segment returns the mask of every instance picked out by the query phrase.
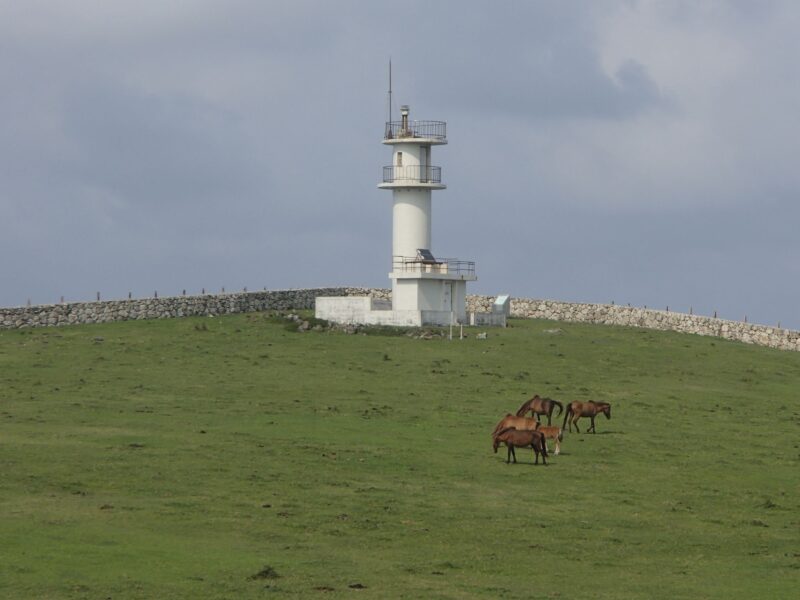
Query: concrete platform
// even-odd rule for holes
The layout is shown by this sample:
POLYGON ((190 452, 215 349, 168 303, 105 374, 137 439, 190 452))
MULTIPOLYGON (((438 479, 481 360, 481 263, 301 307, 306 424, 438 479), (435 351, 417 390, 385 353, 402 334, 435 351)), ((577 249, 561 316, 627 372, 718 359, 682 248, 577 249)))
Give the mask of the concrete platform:
MULTIPOLYGON (((365 325, 381 325, 405 327, 438 326, 446 326, 459 324, 453 313, 446 311, 420 310, 392 310, 390 301, 374 299, 368 296, 354 296, 349 297, 317 297, 315 301, 315 317, 340 324, 365 325)), ((480 325, 505 326, 505 315, 485 313, 470 313, 464 325, 480 325)))

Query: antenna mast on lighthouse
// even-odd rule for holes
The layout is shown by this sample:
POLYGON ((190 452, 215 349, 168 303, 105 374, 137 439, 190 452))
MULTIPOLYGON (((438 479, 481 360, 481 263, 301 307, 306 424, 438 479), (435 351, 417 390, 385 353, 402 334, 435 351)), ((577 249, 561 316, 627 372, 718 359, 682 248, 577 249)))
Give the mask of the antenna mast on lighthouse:
POLYGON ((392 109, 392 68, 391 57, 389 60, 389 78, 388 101, 388 120, 387 124, 386 139, 391 138, 392 134, 391 133, 392 109))

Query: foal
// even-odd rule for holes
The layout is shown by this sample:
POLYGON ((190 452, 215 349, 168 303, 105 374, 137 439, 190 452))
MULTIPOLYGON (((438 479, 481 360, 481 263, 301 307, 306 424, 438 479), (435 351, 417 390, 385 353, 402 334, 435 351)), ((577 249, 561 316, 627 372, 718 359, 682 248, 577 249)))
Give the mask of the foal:
POLYGON ((606 402, 598 402, 590 401, 586 402, 576 401, 568 403, 564 421, 562 428, 567 426, 569 420, 569 431, 572 432, 572 425, 574 424, 577 432, 580 433, 577 422, 580 417, 589 417, 591 420, 591 426, 586 432, 596 433, 595 426, 595 416, 599 413, 604 413, 607 419, 611 419, 611 405, 606 402))
POLYGON ((535 455, 535 464, 538 464, 540 452, 542 456, 543 463, 546 467, 547 450, 543 434, 537 431, 522 431, 512 428, 506 428, 498 433, 494 438, 493 447, 495 453, 497 453, 500 443, 505 443, 508 450, 507 465, 513 456, 514 463, 517 463, 514 447, 532 447, 535 455))
POLYGON ((557 406, 559 410, 557 417, 563 412, 563 407, 560 402, 549 398, 542 398, 537 394, 522 404, 516 413, 517 416, 524 416, 529 410, 535 418, 538 415, 546 415, 548 418, 548 425, 551 424, 553 409, 557 406))
POLYGON ((555 444, 555 449, 554 453, 556 456, 560 454, 560 444, 563 439, 563 432, 562 428, 555 426, 541 426, 536 430, 543 434, 545 439, 545 447, 546 445, 546 440, 554 440, 555 444))

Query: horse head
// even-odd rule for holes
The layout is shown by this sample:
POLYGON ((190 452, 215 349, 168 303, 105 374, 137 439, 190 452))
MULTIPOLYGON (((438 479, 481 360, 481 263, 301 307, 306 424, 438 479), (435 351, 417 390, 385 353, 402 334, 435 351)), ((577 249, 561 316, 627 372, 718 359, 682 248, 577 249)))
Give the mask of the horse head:
POLYGON ((607 403, 604 403, 603 407, 602 405, 602 410, 606 417, 609 419, 611 418, 611 405, 607 403))

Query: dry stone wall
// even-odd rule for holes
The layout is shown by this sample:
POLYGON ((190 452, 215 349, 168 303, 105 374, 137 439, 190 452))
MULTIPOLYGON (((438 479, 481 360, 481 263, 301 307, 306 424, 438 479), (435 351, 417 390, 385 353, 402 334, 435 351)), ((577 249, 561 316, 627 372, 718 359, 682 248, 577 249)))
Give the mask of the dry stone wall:
MULTIPOLYGON (((391 297, 391 290, 376 288, 333 287, 322 288, 268 291, 91 302, 82 302, 9 308, 0 308, 0 329, 12 329, 30 327, 60 326, 71 324, 231 314, 272 310, 292 310, 313 309, 316 296, 370 296, 388 301, 391 297)), ((717 337, 786 350, 800 351, 800 332, 762 325, 725 320, 702 316, 615 305, 573 303, 537 299, 511 298, 511 316, 519 318, 537 318, 559 321, 639 327, 717 337)), ((467 308, 468 312, 490 312, 494 296, 467 295, 467 308)))
MULTIPOLYGON (((721 338, 786 350, 800 351, 800 332, 762 325, 732 321, 703 316, 616 305, 572 303, 549 300, 511 298, 511 316, 519 318, 534 318, 570 322, 639 327, 660 330, 666 330, 721 338)), ((489 311, 494 297, 486 296, 469 296, 467 302, 469 311, 489 311)))
POLYGON ((341 287, 233 293, 123 300, 115 300, 92 302, 82 302, 10 308, 0 308, 0 328, 10 329, 28 327, 58 326, 71 324, 199 316, 218 315, 272 310, 313 309, 316 296, 372 295, 379 298, 391 296, 388 290, 341 287))

